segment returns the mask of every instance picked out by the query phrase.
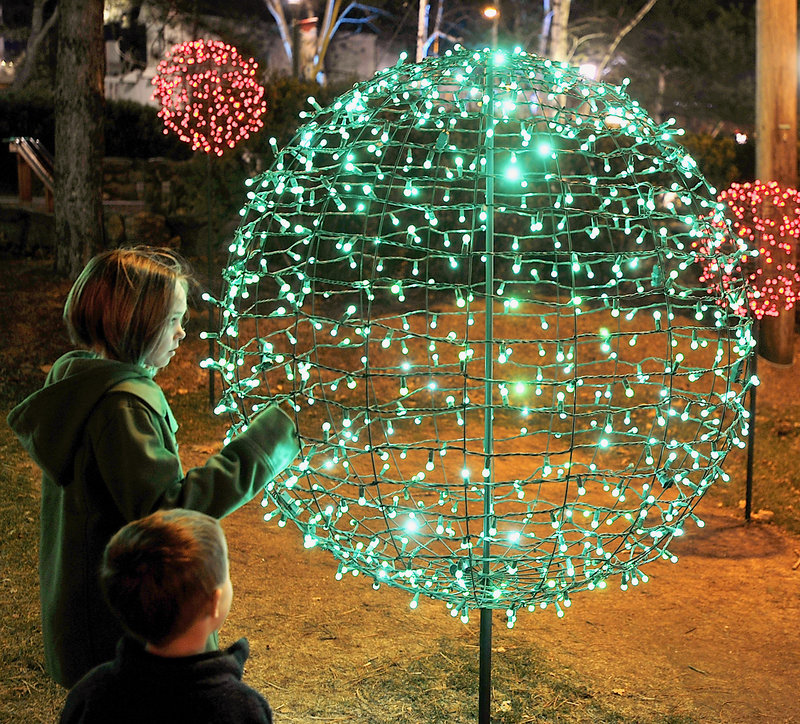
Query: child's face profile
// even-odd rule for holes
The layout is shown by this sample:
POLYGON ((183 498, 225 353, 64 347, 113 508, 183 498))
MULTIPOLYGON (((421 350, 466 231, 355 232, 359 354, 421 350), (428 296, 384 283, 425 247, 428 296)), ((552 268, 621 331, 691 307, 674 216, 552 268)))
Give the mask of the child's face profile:
POLYGON ((174 355, 181 341, 186 335, 182 325, 187 309, 187 299, 186 290, 183 284, 177 283, 168 318, 164 327, 152 348, 148 353, 144 361, 146 365, 155 368, 162 368, 167 366, 174 355))

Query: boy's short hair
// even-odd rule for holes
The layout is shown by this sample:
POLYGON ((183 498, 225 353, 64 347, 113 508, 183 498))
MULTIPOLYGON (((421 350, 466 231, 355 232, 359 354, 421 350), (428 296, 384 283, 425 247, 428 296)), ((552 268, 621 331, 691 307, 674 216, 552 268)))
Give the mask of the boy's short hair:
POLYGON ((113 536, 106 547, 100 569, 101 585, 110 606, 128 632, 142 641, 156 645, 166 645, 189 628, 208 605, 215 589, 223 586, 228 574, 228 558, 225 537, 219 522, 210 516, 195 511, 175 509, 155 513, 126 525, 113 536))
POLYGON ((191 272, 186 262, 172 250, 139 246, 105 251, 92 258, 75 281, 66 300, 63 316, 72 342, 91 350, 101 351, 108 358, 132 364, 142 364, 167 321, 177 284, 183 284, 188 288, 191 278, 191 272))

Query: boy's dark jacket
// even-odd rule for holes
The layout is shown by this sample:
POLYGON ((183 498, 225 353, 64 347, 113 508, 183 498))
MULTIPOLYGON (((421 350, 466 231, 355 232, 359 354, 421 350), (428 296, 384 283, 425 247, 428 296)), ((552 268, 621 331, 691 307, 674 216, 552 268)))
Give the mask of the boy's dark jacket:
POLYGON ((42 388, 10 411, 8 423, 43 472, 39 572, 46 669, 56 681, 69 688, 93 666, 113 658, 121 629, 103 599, 98 581, 98 570, 105 544, 120 527, 159 509, 183 507, 221 518, 252 498, 290 463, 300 449, 292 420, 276 406, 267 409, 252 420, 249 427, 203 465, 183 473, 174 436, 177 426, 162 391, 142 367, 99 358, 89 352, 75 351, 62 356, 53 366, 42 388))
POLYGON ((126 637, 121 640, 115 660, 97 667, 79 682, 69 694, 60 720, 61 724, 154 724, 184 722, 255 724, 268 724, 272 722, 272 713, 267 701, 257 692, 241 681, 244 664, 250 651, 246 639, 241 639, 226 650, 170 659, 153 655, 145 650, 142 644, 126 637))

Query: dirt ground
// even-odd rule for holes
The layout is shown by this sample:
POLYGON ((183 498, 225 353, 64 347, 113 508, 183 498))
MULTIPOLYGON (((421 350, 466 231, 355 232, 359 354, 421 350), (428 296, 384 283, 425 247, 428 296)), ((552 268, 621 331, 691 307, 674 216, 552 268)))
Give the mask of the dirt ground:
MULTIPOLYGON (((612 584, 604 591, 578 593, 563 620, 550 611, 520 614, 511 631, 496 612, 493 636, 493 723, 568 722, 776 723, 800 722, 800 538, 766 521, 745 523, 740 508, 724 506, 712 492, 696 509, 707 524, 669 546, 679 557, 678 563, 656 562, 646 568, 650 581, 624 592, 612 584)), ((478 616, 465 625, 451 616, 443 604, 422 599, 412 612, 407 593, 383 587, 377 591, 361 576, 335 581, 337 563, 326 551, 305 549, 296 529, 265 522, 257 499, 224 520, 231 556, 234 604, 221 636, 223 645, 246 635, 252 648, 245 679, 271 701, 278 722, 296 724, 318 722, 454 724, 477 721, 478 616)), ((38 472, 3 425, 0 450, 2 470, 0 618, 0 721, 53 721, 65 694, 48 680, 41 667, 35 566, 38 505, 38 472)), ((65 283, 51 281, 43 262, 12 262, 3 259, 3 347, 0 364, 3 417, 67 343, 58 326, 65 283)), ((181 448, 185 468, 201 463, 218 447, 225 427, 207 414, 207 376, 195 364, 203 354, 202 342, 187 343, 160 380, 181 423, 181 448)), ((792 397, 800 369, 761 364, 758 420, 778 417, 791 427, 799 409, 792 397)), ((788 434, 783 443, 800 453, 800 439, 788 434)), ((744 459, 740 454, 732 466, 741 479, 744 459)), ((793 468, 783 474, 795 486, 799 475, 793 468)))

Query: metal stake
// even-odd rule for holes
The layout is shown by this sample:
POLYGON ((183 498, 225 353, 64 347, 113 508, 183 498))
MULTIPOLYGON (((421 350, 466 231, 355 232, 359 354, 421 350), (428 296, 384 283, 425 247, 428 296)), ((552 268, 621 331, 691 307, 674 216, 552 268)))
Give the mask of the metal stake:
MULTIPOLYGON (((484 360, 485 364, 484 437, 484 460, 485 474, 483 515, 482 570, 484 596, 490 584, 491 528, 490 522, 493 515, 493 340, 494 232, 494 140, 493 129, 494 103, 493 98, 487 105, 488 110, 487 127, 486 146, 486 205, 487 209, 486 232, 485 297, 485 329, 484 360)), ((491 709, 491 668, 492 612, 491 608, 482 608, 480 619, 479 700, 479 724, 489 724, 491 709)), ((493 58, 491 55, 486 70, 487 93, 493 93, 493 58)))
MULTIPOLYGON (((211 205, 211 161, 210 156, 207 152, 206 157, 207 174, 206 172, 207 210, 207 242, 206 246, 207 256, 207 283, 210 289, 212 276, 212 241, 211 226, 212 222, 211 205)), ((215 331, 215 325, 213 304, 209 301, 208 306, 208 326, 209 358, 213 360, 215 352, 214 335, 215 331)), ((209 393, 209 404, 212 412, 215 406, 215 385, 213 368, 209 366, 208 371, 209 393)))
MULTIPOLYGON (((750 521, 751 517, 752 501, 754 455, 756 420, 756 395, 757 385, 751 385, 749 397, 749 414, 748 443, 746 477, 745 516, 745 521, 750 521)), ((758 340, 759 326, 758 319, 755 319, 753 325, 753 332, 756 342, 755 351, 751 358, 750 376, 755 376, 757 372, 758 346, 758 340)))

